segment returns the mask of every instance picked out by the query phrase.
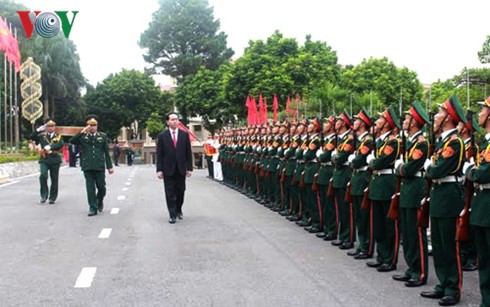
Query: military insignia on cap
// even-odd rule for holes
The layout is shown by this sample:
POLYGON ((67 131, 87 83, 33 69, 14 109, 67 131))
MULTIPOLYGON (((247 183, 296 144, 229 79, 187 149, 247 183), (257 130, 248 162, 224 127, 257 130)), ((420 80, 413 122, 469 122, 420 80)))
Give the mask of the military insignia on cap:
POLYGON ((383 153, 386 155, 390 155, 394 150, 392 146, 387 146, 383 149, 383 153))
POLYGON ((454 150, 449 146, 447 147, 446 148, 442 153, 442 157, 444 158, 448 158, 452 156, 453 154, 454 156, 454 150))
POLYGON ((418 149, 415 149, 412 154, 412 158, 415 160, 416 160, 420 159, 423 155, 423 154, 422 150, 418 149))

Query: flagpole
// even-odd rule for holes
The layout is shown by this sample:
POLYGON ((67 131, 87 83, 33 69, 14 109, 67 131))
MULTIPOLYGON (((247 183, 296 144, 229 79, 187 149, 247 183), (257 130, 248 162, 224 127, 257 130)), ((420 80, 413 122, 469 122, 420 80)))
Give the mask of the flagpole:
POLYGON ((470 109, 470 95, 469 88, 470 90, 469 83, 469 72, 467 68, 465 68, 466 70, 466 75, 467 91, 467 107, 469 111, 470 109))
POLYGON ((320 119, 322 119, 322 100, 317 98, 319 102, 320 106, 320 119))
POLYGON ((350 117, 352 118, 353 111, 352 98, 352 94, 350 94, 350 117))
MULTIPOLYGON (((14 77, 14 97, 15 105, 14 109, 15 115, 15 145, 17 151, 19 149, 20 141, 19 119, 18 95, 17 88, 17 72, 15 72, 14 77)), ((17 28, 14 28, 14 34, 16 40, 17 38, 17 28)))
POLYGON ((8 142, 7 135, 7 116, 6 118, 7 110, 7 62, 5 54, 4 55, 4 139, 5 149, 7 152, 7 140, 8 142))
POLYGON ((373 107, 372 94, 372 90, 370 90, 370 116, 373 116, 373 107))
POLYGON ((10 88, 9 89, 10 93, 9 102, 10 107, 9 110, 9 125, 10 147, 12 151, 13 143, 13 120, 12 116, 13 106, 13 92, 12 85, 13 81, 12 74, 12 62, 10 62, 9 65, 9 84, 10 88))

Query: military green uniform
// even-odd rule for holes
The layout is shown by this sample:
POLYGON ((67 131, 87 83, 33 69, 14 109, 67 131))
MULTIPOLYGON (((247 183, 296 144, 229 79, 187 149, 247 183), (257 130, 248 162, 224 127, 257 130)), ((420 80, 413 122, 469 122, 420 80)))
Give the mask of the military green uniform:
POLYGON ((300 216, 299 195, 299 188, 297 183, 294 178, 296 166, 296 152, 300 145, 300 140, 301 136, 295 133, 291 138, 290 146, 286 149, 284 154, 286 162, 286 179, 285 186, 289 191, 290 198, 289 209, 290 216, 288 219, 292 221, 298 220, 300 216))
POLYGON ((103 207, 103 200, 106 193, 105 172, 105 168, 110 169, 113 167, 109 152, 108 139, 105 133, 99 132, 95 132, 94 134, 86 133, 88 134, 80 133, 75 135, 70 139, 70 143, 80 145, 82 153, 81 158, 82 163, 81 164, 85 179, 86 185, 86 189, 89 207, 89 212, 97 212, 97 210, 101 211, 103 207))
POLYGON ((490 306, 490 205, 490 133, 487 133, 483 142, 480 147, 482 150, 480 154, 480 162, 478 167, 470 168, 466 171, 467 178, 475 183, 475 190, 472 201, 471 207, 470 224, 474 227, 476 248, 478 257, 478 264, 480 287, 482 301, 480 306, 490 306))
POLYGON ((304 181, 306 185, 305 189, 306 195, 306 200, 308 208, 310 213, 311 221, 311 228, 308 230, 311 232, 320 232, 323 227, 323 223, 322 212, 317 191, 312 191, 312 186, 314 179, 314 177, 318 170, 317 152, 321 144, 321 140, 319 134, 312 134, 309 140, 307 148, 305 149, 303 153, 305 164, 305 170, 304 181))
POLYGON ((356 249, 359 254, 362 253, 363 255, 372 256, 373 252, 374 238, 372 238, 373 232, 370 224, 372 212, 372 206, 368 209, 361 209, 361 207, 364 195, 364 190, 368 187, 369 179, 368 165, 366 159, 373 149, 373 141, 371 135, 370 136, 367 131, 357 137, 357 141, 358 145, 354 154, 354 157, 351 162, 352 173, 351 180, 351 192, 353 203, 354 217, 359 242, 356 249))
MULTIPOLYGON (((350 179, 350 170, 348 160, 349 155, 352 154, 354 149, 353 144, 354 141, 350 130, 349 130, 338 136, 339 138, 335 155, 331 158, 334 165, 333 180, 333 187, 335 191, 335 197, 338 208, 339 206, 340 217, 339 242, 337 243, 345 246, 352 246, 354 243, 354 224, 353 219, 352 204, 345 202, 345 196, 347 185, 350 179)), ((334 240, 333 244, 336 244, 334 240)))
POLYGON ((323 230, 328 240, 332 240, 337 238, 339 222, 339 211, 334 196, 329 197, 327 192, 328 190, 328 186, 333 174, 333 166, 331 160, 333 151, 335 150, 336 140, 336 136, 334 133, 324 137, 324 143, 322 151, 319 155, 319 159, 320 167, 318 171, 318 177, 317 182, 319 195, 322 208, 323 230))
POLYGON ((299 201, 299 211, 298 215, 301 216, 301 223, 297 224, 301 226, 305 226, 309 224, 310 214, 306 205, 306 191, 304 187, 300 187, 301 178, 303 174, 305 167, 303 154, 307 147, 308 141, 308 134, 302 135, 300 140, 301 146, 297 148, 295 153, 296 163, 296 167, 294 173, 295 189, 296 189, 299 201))
POLYGON ((377 261, 381 266, 378 270, 382 269, 390 270, 397 266, 397 260, 399 244, 397 221, 387 217, 392 197, 395 192, 395 186, 394 163, 399 154, 400 146, 399 141, 396 137, 392 136, 390 131, 376 139, 376 147, 375 158, 372 162, 373 173, 370 181, 369 198, 372 202, 373 206, 373 228, 375 241, 377 245, 377 261))
POLYGON ((462 171, 461 171, 464 159, 464 144, 456 129, 452 129, 443 133, 442 138, 436 145, 434 157, 433 155, 434 164, 427 168, 427 173, 433 181, 430 193, 431 240, 433 248, 433 254, 435 270, 439 283, 435 288, 436 292, 442 293, 446 296, 450 296, 459 300, 461 294, 462 278, 460 259, 458 251, 458 244, 455 240, 456 228, 456 220, 463 208, 464 204, 464 197, 463 188, 461 182, 462 171))
POLYGON ((423 135, 421 130, 412 136, 407 141, 403 162, 396 170, 397 175, 402 177, 402 181, 400 191, 399 214, 399 222, 403 244, 404 257, 407 267, 404 274, 409 280, 426 282, 428 277, 428 246, 426 229, 417 227, 417 214, 421 201, 425 194, 424 163, 428 157, 428 142, 423 135))
POLYGON ((45 133, 41 133, 34 131, 29 138, 41 146, 41 155, 39 160, 40 170, 40 175, 39 179, 40 185, 40 192, 41 202, 44 202, 49 196, 50 203, 52 203, 57 199, 58 193, 59 171, 61 163, 61 158, 59 154, 64 145, 61 135, 55 132, 51 134, 45 133), (51 187, 48 189, 48 171, 51 178, 51 187), (47 146, 51 146, 50 150, 43 150, 47 146))

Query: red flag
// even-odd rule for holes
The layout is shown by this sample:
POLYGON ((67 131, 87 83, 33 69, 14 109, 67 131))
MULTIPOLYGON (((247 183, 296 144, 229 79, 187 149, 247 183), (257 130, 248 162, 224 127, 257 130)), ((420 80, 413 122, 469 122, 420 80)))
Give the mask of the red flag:
POLYGON ((8 26, 2 18, 0 18, 0 51, 4 52, 5 56, 9 62, 14 62, 15 70, 18 71, 20 70, 21 62, 20 53, 17 40, 12 35, 10 31, 8 26))
POLYGON ((278 121, 278 99, 276 95, 277 94, 274 94, 273 101, 273 121, 276 122, 278 121))
POLYGON ((187 132, 189 135, 191 143, 192 142, 196 140, 200 141, 193 132, 190 131, 182 122, 178 121, 178 128, 182 130, 187 132))
POLYGON ((253 117, 253 123, 254 125, 258 125, 259 123, 258 111, 256 101, 254 96, 252 96, 251 103, 252 103, 253 117))
POLYGON ((264 114, 263 116, 264 108, 264 104, 261 92, 260 91, 259 98, 259 107, 258 124, 260 125, 264 123, 263 118, 264 120, 264 114))
POLYGON ((253 111, 250 99, 250 96, 247 96, 246 100, 246 104, 245 105, 247 108, 247 119, 248 125, 252 125, 253 123, 253 111))
POLYGON ((263 107, 263 114, 262 112, 263 118, 263 123, 267 123, 268 119, 268 115, 267 106, 266 98, 264 98, 263 107))
POLYGON ((0 17, 0 51, 6 52, 9 47, 10 43, 10 39, 9 38, 10 32, 8 27, 4 20, 0 17))

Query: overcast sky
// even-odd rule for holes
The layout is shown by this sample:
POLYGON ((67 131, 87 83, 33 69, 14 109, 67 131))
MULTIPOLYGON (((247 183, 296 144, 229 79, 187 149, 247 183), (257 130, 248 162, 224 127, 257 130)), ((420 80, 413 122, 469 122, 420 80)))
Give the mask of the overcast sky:
MULTIPOLYGON (((214 17, 221 20, 221 28, 228 36, 228 44, 235 52, 235 57, 240 56, 250 40, 266 39, 277 29, 287 37, 295 37, 301 45, 306 35, 311 34, 313 39, 327 42, 337 53, 340 64, 359 64, 364 58, 385 56, 399 67, 405 67, 416 72, 421 82, 428 83, 449 78, 461 72, 464 67, 485 67, 478 62, 477 54, 490 31, 489 20, 490 0, 453 1, 429 0, 392 1, 384 0, 344 0, 340 1, 312 0, 293 1, 289 0, 209 0, 210 5, 214 7, 214 17)), ((77 46, 81 61, 82 72, 93 86, 112 73, 117 73, 123 68, 143 70, 145 63, 142 57, 142 51, 137 44, 141 33, 147 28, 153 13, 158 7, 158 0, 123 1, 109 0, 15 0, 34 10, 47 11, 62 10, 79 10, 70 37, 77 46)), ((163 77, 159 82, 168 83, 163 77)))

